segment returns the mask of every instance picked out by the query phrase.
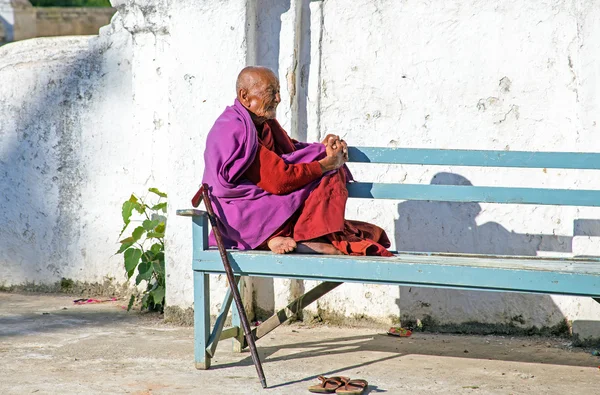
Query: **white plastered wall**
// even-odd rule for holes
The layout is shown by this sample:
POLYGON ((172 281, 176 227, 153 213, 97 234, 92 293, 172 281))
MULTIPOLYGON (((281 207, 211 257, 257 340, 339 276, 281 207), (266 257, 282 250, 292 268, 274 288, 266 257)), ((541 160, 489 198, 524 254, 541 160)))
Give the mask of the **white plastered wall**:
MULTIPOLYGON (((121 257, 113 257, 121 224, 119 205, 132 192, 141 193, 152 185, 169 192, 169 211, 167 264, 169 305, 188 308, 193 302, 189 219, 174 216, 176 208, 186 208, 201 179, 205 135, 220 112, 233 102, 235 75, 245 64, 263 64, 273 68, 281 78, 282 97, 278 118, 294 137, 316 142, 329 132, 340 133, 350 144, 371 146, 600 152, 598 131, 600 58, 600 4, 591 0, 519 2, 515 0, 446 1, 406 0, 317 1, 235 0, 208 1, 114 0, 118 13, 98 37, 43 39, 10 44, 0 48, 0 143, 3 196, 0 206, 5 226, 1 231, 0 260, 6 270, 0 278, 2 285, 55 281, 63 277, 92 282, 108 277, 124 282, 121 257)), ((546 255, 598 255, 598 209, 503 205, 351 201, 347 215, 384 226, 398 249, 546 255)), ((345 284, 312 307, 349 316, 362 314, 381 321, 400 316, 418 318, 430 315, 441 323, 462 322, 506 323, 517 317, 527 325, 552 326, 565 317, 581 324, 598 319, 600 308, 589 299, 345 284)), ((374 171, 353 165, 356 178, 364 181, 597 188, 598 173, 551 170, 509 170, 407 166, 378 166, 374 171)), ((291 296, 314 284, 285 281, 253 280, 257 306, 268 311, 285 305, 291 296)), ((213 312, 219 308, 224 291, 223 280, 216 277, 211 291, 213 312)))
MULTIPOLYGON (((318 15, 310 23, 321 24, 322 37, 311 36, 311 44, 320 50, 320 73, 308 94, 318 107, 308 125, 308 139, 317 140, 326 133, 337 132, 354 145, 401 147, 599 152, 597 118, 600 102, 598 97, 600 5, 592 1, 519 2, 515 1, 454 1, 442 2, 416 1, 357 1, 350 5, 333 0, 312 7, 318 15)), ((600 255, 598 234, 599 209, 507 205, 400 202, 376 203, 356 200, 349 204, 347 216, 381 224, 390 234, 397 249, 411 251, 440 251, 531 255, 600 255), (591 220, 585 230, 577 224, 586 219, 591 220)), ((598 319, 600 308, 592 299, 411 288, 346 285, 320 302, 320 307, 348 315, 359 314, 421 318, 428 314, 441 323, 477 322, 545 326, 555 325, 563 319, 582 321, 598 319)), ((357 179, 377 182, 442 183, 597 189, 598 171, 511 170, 381 165, 376 173, 361 166, 352 166, 357 179)))

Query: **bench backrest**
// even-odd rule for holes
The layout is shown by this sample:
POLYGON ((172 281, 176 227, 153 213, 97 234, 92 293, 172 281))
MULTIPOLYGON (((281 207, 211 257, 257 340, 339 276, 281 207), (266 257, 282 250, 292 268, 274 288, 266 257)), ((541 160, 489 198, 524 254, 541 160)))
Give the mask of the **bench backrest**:
MULTIPOLYGON (((395 184, 354 182, 348 186, 349 196, 357 198, 470 202, 579 206, 600 206, 600 190, 508 187, 413 184, 395 184)), ((364 163, 467 166, 511 168, 543 168, 600 170, 600 153, 540 152, 424 149, 358 147, 349 147, 349 162, 364 163)))

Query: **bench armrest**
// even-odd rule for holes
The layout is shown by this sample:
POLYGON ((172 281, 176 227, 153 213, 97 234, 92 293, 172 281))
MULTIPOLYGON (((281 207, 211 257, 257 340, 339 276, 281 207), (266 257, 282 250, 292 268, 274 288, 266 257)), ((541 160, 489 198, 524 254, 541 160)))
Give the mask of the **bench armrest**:
POLYGON ((191 217, 198 217, 207 216, 207 212, 202 210, 194 209, 180 209, 176 210, 176 215, 180 216, 191 217))

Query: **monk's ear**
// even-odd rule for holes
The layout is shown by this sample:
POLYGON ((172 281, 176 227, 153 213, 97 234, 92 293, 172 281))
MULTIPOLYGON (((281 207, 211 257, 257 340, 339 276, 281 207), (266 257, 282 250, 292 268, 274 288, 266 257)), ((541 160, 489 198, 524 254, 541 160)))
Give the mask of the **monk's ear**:
POLYGON ((243 105, 247 107, 249 104, 249 94, 248 89, 244 88, 240 88, 238 92, 238 99, 243 105))

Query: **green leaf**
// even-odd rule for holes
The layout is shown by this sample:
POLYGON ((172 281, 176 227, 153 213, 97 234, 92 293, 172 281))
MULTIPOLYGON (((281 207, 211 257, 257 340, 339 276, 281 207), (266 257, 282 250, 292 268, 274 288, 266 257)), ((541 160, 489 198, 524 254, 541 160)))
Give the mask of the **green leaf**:
POLYGON ((151 246, 150 251, 156 254, 162 251, 163 248, 161 244, 160 243, 156 243, 151 246))
POLYGON ((164 233, 152 232, 148 232, 147 237, 148 238, 153 238, 162 239, 166 236, 165 235, 164 233))
POLYGON ((157 226, 156 227, 155 232, 160 233, 164 233, 166 228, 166 224, 163 222, 162 222, 157 226))
POLYGON ((167 212, 167 202, 164 202, 157 204, 152 207, 151 206, 151 210, 162 210, 164 214, 165 213, 167 212))
POLYGON ((167 196, 167 194, 160 191, 156 188, 149 188, 148 191, 153 193, 161 197, 166 198, 167 196))
POLYGON ((128 304, 127 311, 130 311, 133 305, 135 300, 135 296, 133 295, 131 295, 130 299, 128 304))
POLYGON ((145 251, 142 256, 142 262, 151 262, 155 259, 155 255, 152 251, 148 250, 149 251, 145 251))
POLYGON ((154 229, 160 222, 161 221, 155 220, 144 220, 142 225, 145 230, 150 231, 154 229))
POLYGON ((151 292, 154 303, 155 304, 157 304, 164 305, 165 289, 163 286, 158 286, 155 290, 151 292))
POLYGON ((122 215, 123 221, 125 225, 122 230, 121 234, 124 232, 127 226, 130 222, 130 219, 134 209, 142 215, 145 211, 146 206, 140 203, 136 197, 132 194, 128 201, 124 201, 122 208, 122 215))
POLYGON ((119 237, 124 233, 129 224, 130 223, 125 223, 120 233, 119 232, 119 237))
POLYGON ((165 272, 165 266, 164 261, 153 261, 152 263, 152 267, 154 271, 158 273, 159 275, 164 276, 165 272))
POLYGON ((127 271, 128 279, 132 276, 135 269, 139 261, 142 254, 142 250, 135 248, 130 248, 125 251, 124 256, 124 260, 126 271, 127 271))
POLYGON ((148 281, 145 293, 147 294, 156 289, 159 285, 156 281, 148 281))
POLYGON ((143 226, 139 226, 134 230, 132 234, 132 239, 133 237, 134 241, 138 241, 141 237, 146 231, 143 226))
POLYGON ((134 244, 132 240, 131 242, 124 242, 116 253, 117 254, 123 253, 126 250, 134 244))
POLYGON ((127 238, 126 238, 120 241, 120 243, 134 243, 136 241, 133 237, 129 237, 127 238))
POLYGON ((153 271, 153 267, 151 263, 149 262, 143 262, 139 264, 138 269, 138 274, 136 278, 136 285, 140 285, 141 281, 146 280, 146 281, 152 278, 153 271))
POLYGON ((149 297, 150 295, 146 293, 142 299, 142 309, 147 309, 148 307, 149 297))
POLYGON ((131 215, 134 208, 137 203, 138 202, 133 202, 129 200, 123 203, 122 210, 122 214, 123 222, 127 225, 129 224, 131 215))

